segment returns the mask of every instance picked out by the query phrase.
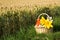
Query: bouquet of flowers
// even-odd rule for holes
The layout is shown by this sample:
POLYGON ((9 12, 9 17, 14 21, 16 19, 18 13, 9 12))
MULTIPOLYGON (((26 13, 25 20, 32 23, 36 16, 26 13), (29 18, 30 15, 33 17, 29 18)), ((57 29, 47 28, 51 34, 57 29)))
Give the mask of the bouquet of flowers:
POLYGON ((47 29, 53 28, 52 21, 53 23, 52 17, 51 17, 47 14, 45 13, 43 13, 39 15, 36 22, 35 28, 37 33, 46 33, 48 30, 47 29), (46 19, 44 16, 42 15, 46 15, 46 19), (40 17, 41 17, 41 18, 40 19, 40 17))

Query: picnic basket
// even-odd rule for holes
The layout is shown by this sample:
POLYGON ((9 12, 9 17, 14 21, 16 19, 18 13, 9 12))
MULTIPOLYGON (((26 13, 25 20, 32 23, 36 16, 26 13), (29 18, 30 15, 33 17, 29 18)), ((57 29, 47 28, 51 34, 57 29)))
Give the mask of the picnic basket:
MULTIPOLYGON (((49 29, 44 27, 43 25, 39 24, 34 26, 36 31, 36 33, 47 33, 53 30, 52 29, 52 28, 49 29)), ((41 21, 38 19, 41 19, 41 16, 46 15, 46 18, 50 20, 48 21, 53 21, 52 18, 53 17, 51 17, 47 14, 45 13, 43 13, 39 15, 37 19, 37 20, 41 21)), ((38 21, 38 23, 39 23, 39 22, 38 21)))

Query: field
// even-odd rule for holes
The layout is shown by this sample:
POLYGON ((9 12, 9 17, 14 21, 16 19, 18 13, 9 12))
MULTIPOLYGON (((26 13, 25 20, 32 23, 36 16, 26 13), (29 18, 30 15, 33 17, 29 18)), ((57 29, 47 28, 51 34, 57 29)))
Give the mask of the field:
POLYGON ((60 0, 7 0, 9 1, 5 0, 0 0, 0 7, 9 7, 7 8, 12 7, 22 7, 26 6, 33 7, 37 5, 38 7, 41 6, 39 7, 48 6, 52 6, 52 7, 56 5, 59 6, 60 6, 60 0))
POLYGON ((12 7, 10 8, 4 7, 6 8, 2 7, 1 6, 0 13, 0 40, 60 40, 60 7, 58 6, 53 7, 55 8, 47 7, 41 7, 43 8, 39 7, 35 6, 35 7, 32 8, 34 9, 30 9, 29 7, 22 8, 14 9, 12 7), (53 27, 54 25, 53 29, 53 33, 42 34, 38 34, 35 32, 35 28, 34 28, 36 21, 37 18, 39 14, 41 14, 42 13, 46 13, 53 17, 53 27))

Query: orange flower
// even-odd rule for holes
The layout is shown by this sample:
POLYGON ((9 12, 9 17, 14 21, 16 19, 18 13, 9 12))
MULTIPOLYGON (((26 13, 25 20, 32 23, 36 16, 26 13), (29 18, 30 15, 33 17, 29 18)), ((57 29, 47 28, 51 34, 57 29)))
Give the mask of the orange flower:
POLYGON ((36 22, 36 25, 39 26, 40 24, 40 19, 38 18, 36 22))

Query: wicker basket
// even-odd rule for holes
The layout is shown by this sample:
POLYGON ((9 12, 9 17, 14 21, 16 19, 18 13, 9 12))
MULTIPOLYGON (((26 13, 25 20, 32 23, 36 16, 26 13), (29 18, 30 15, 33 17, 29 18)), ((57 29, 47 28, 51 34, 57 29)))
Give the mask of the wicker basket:
MULTIPOLYGON (((39 33, 37 34, 42 33, 47 33, 51 30, 44 27, 41 25, 38 26, 38 28, 36 24, 35 27, 36 33, 39 33)), ((46 15, 49 20, 53 19, 51 17, 50 18, 48 14, 44 13, 40 14, 38 17, 39 19, 42 15, 46 15)))

